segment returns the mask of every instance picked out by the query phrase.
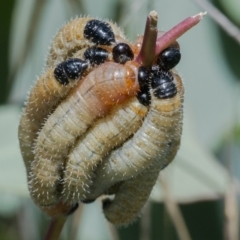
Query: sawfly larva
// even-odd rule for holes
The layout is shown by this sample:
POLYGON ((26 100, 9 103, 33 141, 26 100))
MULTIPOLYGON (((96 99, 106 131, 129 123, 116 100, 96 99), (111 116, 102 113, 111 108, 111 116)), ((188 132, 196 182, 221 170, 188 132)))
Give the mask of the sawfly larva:
POLYGON ((109 62, 102 65, 98 68, 88 74, 83 81, 71 91, 66 99, 60 103, 52 115, 49 116, 36 139, 36 143, 34 151, 35 155, 31 170, 32 172, 30 184, 30 192, 33 199, 41 205, 46 206, 54 205, 58 200, 58 191, 61 175, 63 168, 64 162, 71 147, 74 146, 77 138, 86 132, 96 118, 104 117, 117 102, 119 104, 128 98, 134 95, 138 88, 136 79, 137 69, 135 64, 126 65, 124 66, 113 62, 109 62))
POLYGON ((183 92, 182 85, 179 78, 174 79, 171 73, 169 72, 154 70, 152 78, 151 87, 153 91, 151 98, 151 105, 142 125, 132 138, 125 142, 123 146, 113 151, 105 158, 104 158, 100 168, 96 172, 96 177, 88 198, 93 199, 100 195, 116 183, 127 180, 136 176, 147 168, 156 161, 160 162, 160 169, 163 169, 173 160, 165 157, 168 152, 176 152, 179 146, 181 134, 183 112, 182 114, 183 92))
POLYGON ((133 221, 138 215, 148 197, 160 171, 172 161, 179 147, 182 127, 183 86, 180 78, 173 68, 177 65, 181 57, 179 46, 176 39, 200 21, 204 14, 200 14, 186 19, 166 33, 157 32, 157 13, 153 11, 148 17, 144 35, 137 38, 134 44, 128 42, 120 29, 114 24, 108 21, 102 21, 91 18, 78 18, 69 22, 59 30, 51 45, 45 72, 32 89, 21 118, 19 129, 19 138, 21 150, 26 167, 30 194, 36 204, 44 211, 52 217, 70 214, 77 208, 80 201, 86 203, 91 202, 101 195, 114 195, 113 200, 105 199, 103 207, 106 218, 111 222, 117 225, 126 225, 133 221))
POLYGON ((135 220, 137 216, 139 216, 140 211, 146 202, 151 192, 152 188, 153 187, 149 187, 154 185, 159 174, 160 169, 159 162, 154 162, 154 163, 137 176, 121 183, 118 187, 113 200, 107 198, 103 200, 103 210, 106 218, 112 223, 119 226, 123 225, 127 225, 135 220))
POLYGON ((95 172, 93 171, 106 154, 124 141, 137 131, 142 123, 142 121, 146 114, 148 109, 144 106, 135 98, 132 98, 115 109, 103 119, 99 119, 88 132, 88 134, 80 137, 75 146, 69 154, 64 173, 64 182, 63 197, 64 201, 71 201, 74 203, 82 201, 86 202, 96 200, 87 198, 86 196, 90 190, 90 187, 95 176, 95 172))
POLYGON ((100 46, 105 48, 109 51, 111 49, 119 42, 127 42, 123 33, 116 25, 109 21, 102 21, 91 18, 76 18, 61 28, 54 39, 52 43, 47 61, 47 66, 54 66, 65 60, 73 54, 78 50, 83 48, 95 46, 100 46))
POLYGON ((176 82, 171 85, 171 80, 169 81, 169 76, 164 76, 165 72, 159 79, 157 88, 153 88, 153 92, 151 96, 151 103, 149 111, 142 125, 132 139, 127 142, 120 148, 114 152, 106 159, 107 165, 99 171, 95 171, 99 174, 103 174, 106 178, 96 178, 95 185, 100 179, 99 185, 106 188, 101 191, 112 187, 103 183, 113 184, 117 182, 122 182, 112 201, 108 199, 104 200, 103 207, 106 218, 111 222, 117 225, 123 225, 133 221, 148 198, 157 179, 159 172, 169 164, 175 156, 179 147, 182 127, 182 116, 183 118, 182 107, 183 89, 175 88, 176 82), (111 170, 107 169, 110 165, 111 170), (168 87, 165 83, 169 83, 168 87))
POLYGON ((71 67, 75 74, 74 77, 70 70, 67 75, 64 69, 68 69, 71 62, 68 60, 55 69, 51 68, 38 79, 35 85, 31 90, 28 98, 26 106, 22 115, 19 127, 19 134, 20 146, 25 165, 28 170, 34 157, 33 150, 33 145, 36 139, 38 133, 47 117, 49 116, 60 101, 65 98, 71 88, 77 84, 77 82, 86 68, 86 66, 83 61, 79 60, 78 61, 79 64, 71 67), (59 68, 61 72, 59 74, 59 68))

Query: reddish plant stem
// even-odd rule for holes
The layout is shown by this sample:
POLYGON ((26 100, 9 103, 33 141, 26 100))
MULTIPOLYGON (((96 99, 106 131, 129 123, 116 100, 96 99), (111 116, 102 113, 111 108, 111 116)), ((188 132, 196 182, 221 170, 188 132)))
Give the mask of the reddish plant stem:
POLYGON ((144 66, 148 66, 151 65, 154 58, 156 41, 157 39, 157 26, 158 16, 156 12, 155 11, 151 11, 149 14, 149 16, 147 18, 143 40, 142 46, 139 54, 136 59, 137 62, 144 66))
POLYGON ((66 216, 60 216, 62 217, 55 218, 54 217, 51 221, 45 237, 44 240, 58 240, 61 233, 63 227, 67 218, 66 216))
POLYGON ((240 43, 240 31, 239 27, 232 22, 222 13, 210 2, 205 0, 195 0, 198 4, 199 5, 208 12, 209 16, 223 29, 226 33, 238 42, 239 45, 240 43))
POLYGON ((156 56, 178 38, 194 26, 199 23, 202 18, 206 15, 206 11, 205 13, 200 13, 194 16, 189 17, 184 20, 165 33, 157 39, 156 44, 155 52, 155 56, 156 56))

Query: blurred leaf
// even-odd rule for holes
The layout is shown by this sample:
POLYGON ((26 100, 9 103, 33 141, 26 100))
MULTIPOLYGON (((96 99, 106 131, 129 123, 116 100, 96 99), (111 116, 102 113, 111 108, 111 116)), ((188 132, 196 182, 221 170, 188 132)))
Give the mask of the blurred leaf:
POLYGON ((9 60, 10 70, 14 70, 13 69, 19 62, 23 60, 21 57, 26 46, 27 35, 30 28, 31 22, 30 20, 34 5, 33 1, 30 2, 26 0, 21 0, 23 1, 16 1, 12 17, 11 35, 10 42, 9 60))
POLYGON ((21 156, 19 147, 18 142, 17 132, 19 121, 19 117, 20 111, 17 107, 9 105, 5 105, 0 107, 0 134, 1 132, 0 139, 0 166, 1 164, 0 173, 0 192, 5 193, 9 193, 22 196, 28 196, 27 183, 24 164, 21 156))
MULTIPOLYGON (((27 55, 25 59, 20 59, 20 61, 24 61, 20 66, 15 75, 15 83, 12 89, 10 97, 10 102, 18 103, 22 103, 26 98, 26 94, 30 86, 35 82, 37 78, 36 76, 41 74, 41 72, 45 64, 45 59, 47 55, 48 51, 48 47, 51 41, 57 30, 69 17, 66 13, 66 7, 65 2, 53 0, 54 1, 47 1, 44 7, 41 15, 39 21, 36 26, 32 26, 34 29, 35 34, 32 38, 32 42, 31 46, 27 46, 29 54, 27 55)), ((21 54, 20 50, 24 45, 27 37, 28 31, 27 31, 30 26, 26 29, 25 25, 26 21, 29 21, 31 15, 33 14, 34 8, 29 6, 25 8, 23 6, 29 2, 25 0, 23 4, 19 3, 20 5, 19 7, 17 4, 12 26, 14 30, 11 37, 12 37, 11 59, 18 59, 21 54), (19 31, 23 31, 19 42, 14 39, 18 38, 19 31), (27 15, 25 17, 21 15, 27 15)), ((14 64, 13 60, 11 64, 14 64)))
POLYGON ((223 0, 218 0, 230 18, 234 20, 238 25, 239 27, 240 25, 240 16, 239 12, 240 6, 240 1, 238 0, 227 0, 229 1, 223 0))
POLYGON ((89 1, 84 1, 83 5, 84 5, 86 12, 84 13, 93 17, 104 19, 108 18, 109 19, 113 19, 115 11, 111 11, 114 9, 117 2, 118 1, 106 0, 102 0, 98 2, 97 7, 96 6, 96 0, 87 0, 89 1))
MULTIPOLYGON (((207 151, 199 144, 194 135, 189 120, 185 117, 183 134, 181 146, 176 158, 167 168, 160 173, 160 174, 168 185, 170 193, 176 201, 183 203, 203 200, 216 199, 224 196, 228 187, 230 177, 224 167, 207 151)), ((151 197, 155 201, 162 201, 164 193, 162 190, 160 182, 157 182, 151 197)))
POLYGON ((0 18, 0 30, 1 34, 0 41, 0 57, 1 55, 0 64, 0 71, 1 77, 0 82, 1 86, 0 91, 0 104, 2 104, 6 101, 10 88, 8 81, 7 82, 8 75, 9 65, 8 67, 9 55, 9 41, 10 29, 12 12, 13 10, 14 0, 10 0, 8 1, 1 1, 0 4, 1 13, 0 18))
POLYGON ((5 193, 0 195, 0 215, 6 217, 10 217, 14 216, 19 209, 22 204, 22 199, 15 195, 5 193))
MULTIPOLYGON (((238 62, 239 62, 240 49, 240 45, 238 39, 240 36, 239 34, 240 30, 240 23, 236 21, 232 15, 230 14, 233 12, 229 11, 228 12, 228 8, 224 2, 225 1, 217 0, 212 0, 215 6, 223 15, 226 19, 224 22, 223 18, 220 22, 227 28, 227 30, 219 26, 216 27, 217 31, 218 30, 217 34, 218 38, 218 40, 221 44, 219 50, 221 51, 222 57, 225 61, 226 64, 235 76, 235 80, 240 81, 240 71, 238 62), (229 25, 229 23, 231 24, 233 25, 229 25), (228 33, 231 32, 230 34, 228 33)), ((227 80, 232 81, 232 78, 227 80)), ((228 1, 230 2, 234 2, 234 0, 232 1, 228 1)), ((236 86, 236 88, 239 87, 240 86, 236 86)))

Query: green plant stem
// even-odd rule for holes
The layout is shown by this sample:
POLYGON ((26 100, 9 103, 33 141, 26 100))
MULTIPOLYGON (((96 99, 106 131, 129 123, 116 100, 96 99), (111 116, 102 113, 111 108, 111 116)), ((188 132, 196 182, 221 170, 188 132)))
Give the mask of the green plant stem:
POLYGON ((65 222, 66 222, 67 217, 65 216, 60 216, 62 217, 55 218, 54 217, 51 221, 45 237, 44 240, 58 240, 60 235, 65 222))

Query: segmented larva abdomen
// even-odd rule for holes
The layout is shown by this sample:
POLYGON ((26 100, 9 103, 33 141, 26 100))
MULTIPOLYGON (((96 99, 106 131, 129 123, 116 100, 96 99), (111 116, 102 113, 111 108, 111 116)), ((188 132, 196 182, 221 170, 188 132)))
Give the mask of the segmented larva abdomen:
POLYGON ((174 78, 175 83, 178 87, 178 93, 173 98, 163 99, 158 99, 153 95, 151 96, 152 102, 148 113, 142 125, 132 138, 123 144, 123 146, 114 151, 104 159, 101 167, 96 170, 96 178, 92 187, 91 192, 86 198, 93 199, 104 193, 106 190, 117 182, 126 180, 136 176, 156 161, 160 163, 161 170, 171 162, 170 155, 171 151, 176 152, 179 146, 182 128, 182 119, 183 115, 182 110, 182 104, 183 92, 182 85, 177 83, 182 79, 174 78))
MULTIPOLYGON (((150 194, 160 171, 173 160, 179 147, 182 127, 182 98, 183 90, 178 89, 181 91, 174 97, 166 100, 157 98, 152 94, 151 98, 152 102, 149 112, 143 123, 144 124, 148 125, 148 130, 142 126, 137 133, 138 133, 142 136, 141 140, 143 144, 138 140, 134 141, 134 137, 129 142, 133 151, 133 155, 130 155, 128 151, 124 152, 124 146, 118 150, 118 154, 123 162, 119 162, 113 167, 117 167, 116 165, 120 165, 118 169, 119 171, 123 163, 125 170, 124 175, 118 179, 117 171, 113 171, 111 175, 116 174, 112 182, 124 180, 116 192, 113 201, 106 199, 103 204, 104 213, 107 219, 112 223, 118 225, 126 225, 135 220, 150 194), (139 155, 134 154, 135 148, 139 155), (148 139, 148 134, 153 137, 148 139), (143 150, 140 152, 139 148, 140 146, 143 150), (155 131, 156 135, 151 131, 155 131), (128 179, 132 174, 132 178, 128 179), (144 147, 145 145, 148 149, 144 147), (139 161, 134 161, 136 159, 139 161)), ((108 160, 112 160, 110 157, 108 160)))
POLYGON ((135 63, 129 62, 123 66, 117 63, 109 62, 100 66, 96 69, 88 74, 84 80, 80 85, 75 87, 64 101, 60 103, 52 115, 48 119, 40 132, 35 145, 35 159, 32 165, 32 176, 30 190, 31 195, 38 205, 51 205, 57 202, 59 193, 56 188, 61 177, 63 164, 70 148, 74 146, 77 137, 85 133, 92 124, 95 119, 106 115, 116 103, 121 103, 125 100, 134 95, 138 89, 137 74, 137 67, 135 63))
POLYGON ((160 168, 160 162, 154 162, 151 166, 135 177, 128 180, 122 182, 116 193, 114 198, 112 201, 108 199, 103 200, 103 210, 106 218, 112 223, 116 225, 127 225, 135 220, 139 215, 140 211, 143 207, 146 202, 157 179, 159 174, 160 168))
MULTIPOLYGON (((93 20, 93 18, 76 18, 68 23, 59 30, 52 43, 47 61, 47 66, 54 66, 65 60, 69 57, 75 52, 85 47, 89 47, 94 45, 96 44, 89 40, 84 36, 84 30, 85 28, 87 23, 91 20, 93 20)), ((125 37, 122 31, 116 25, 109 21, 103 21, 106 23, 110 26, 115 36, 119 36, 124 39, 125 39, 125 37)))
POLYGON ((93 127, 88 130, 87 135, 79 139, 69 156, 66 165, 64 173, 64 178, 63 201, 72 202, 73 204, 82 200, 93 200, 91 199, 86 199, 85 193, 89 192, 91 184, 94 179, 95 174, 94 170, 98 164, 107 153, 115 147, 121 144, 130 136, 136 132, 141 125, 143 119, 147 112, 148 108, 139 103, 139 101, 134 97, 121 105, 117 106, 112 112, 103 119, 98 120, 93 126, 93 127))
POLYGON ((29 169, 30 165, 34 158, 33 149, 33 145, 37 137, 37 133, 44 123, 46 119, 56 106, 60 100, 64 98, 72 87, 76 85, 76 81, 69 81, 69 85, 62 85, 55 79, 54 74, 54 69, 51 68, 39 78, 33 88, 32 88, 26 104, 26 106, 21 117, 19 128, 19 133, 20 146, 23 158, 27 169, 29 169))

